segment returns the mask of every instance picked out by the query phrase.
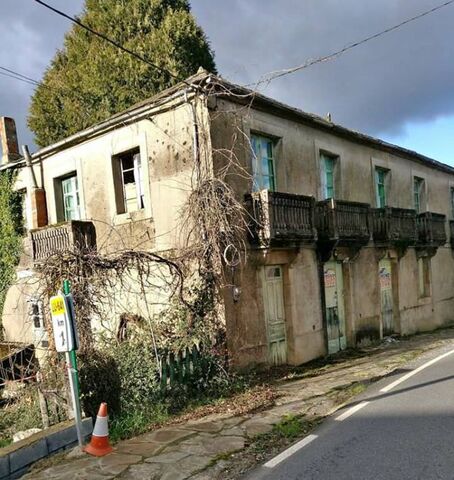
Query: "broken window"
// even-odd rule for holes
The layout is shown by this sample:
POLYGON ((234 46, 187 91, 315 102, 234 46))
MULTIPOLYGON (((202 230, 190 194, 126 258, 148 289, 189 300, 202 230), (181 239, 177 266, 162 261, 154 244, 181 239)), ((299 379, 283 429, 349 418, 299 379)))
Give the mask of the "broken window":
POLYGON ((113 160, 117 212, 118 214, 140 210, 144 208, 145 204, 144 197, 143 178, 141 157, 139 149, 135 149, 128 152, 115 156, 113 160))

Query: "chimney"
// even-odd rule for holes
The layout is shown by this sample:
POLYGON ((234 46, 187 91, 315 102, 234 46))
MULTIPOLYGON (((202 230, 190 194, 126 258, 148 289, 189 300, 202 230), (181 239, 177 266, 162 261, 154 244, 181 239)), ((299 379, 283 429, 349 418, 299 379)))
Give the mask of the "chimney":
POLYGON ((3 154, 1 164, 5 164, 16 161, 21 157, 19 151, 16 129, 16 127, 14 119, 7 117, 0 117, 0 130, 1 146, 3 154))

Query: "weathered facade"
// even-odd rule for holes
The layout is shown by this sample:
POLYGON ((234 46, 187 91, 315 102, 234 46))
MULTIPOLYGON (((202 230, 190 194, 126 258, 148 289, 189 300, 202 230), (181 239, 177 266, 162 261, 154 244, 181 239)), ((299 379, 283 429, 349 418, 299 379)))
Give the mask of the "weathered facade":
POLYGON ((406 335, 447 325, 454 319, 454 259, 449 242, 453 215, 454 169, 418 154, 351 131, 323 119, 275 102, 203 72, 161 95, 33 155, 36 186, 22 160, 2 166, 19 168, 17 188, 26 192, 27 217, 31 235, 30 262, 24 261, 19 269, 19 281, 9 292, 2 321, 8 340, 34 340, 34 330, 26 304, 33 295, 32 266, 46 251, 46 243, 59 230, 68 228, 66 221, 75 220, 69 230, 78 233, 88 228, 87 238, 96 234, 96 245, 104 250, 137 247, 160 251, 179 247, 181 228, 180 210, 191 190, 196 147, 210 153, 214 175, 221 169, 230 169, 229 181, 239 200, 244 201, 250 224, 248 261, 231 272, 231 285, 224 291, 224 308, 229 348, 236 365, 279 363, 299 364, 317 357, 392 334, 406 335), (42 228, 44 202, 49 227, 42 228))

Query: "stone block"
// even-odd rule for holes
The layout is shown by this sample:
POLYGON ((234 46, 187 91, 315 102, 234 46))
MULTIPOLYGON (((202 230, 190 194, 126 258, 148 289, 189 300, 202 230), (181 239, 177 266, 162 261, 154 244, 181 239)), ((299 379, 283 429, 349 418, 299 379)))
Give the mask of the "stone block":
POLYGON ((38 441, 26 446, 10 453, 10 473, 12 474, 17 471, 22 469, 48 455, 48 451, 46 439, 44 437, 38 441))

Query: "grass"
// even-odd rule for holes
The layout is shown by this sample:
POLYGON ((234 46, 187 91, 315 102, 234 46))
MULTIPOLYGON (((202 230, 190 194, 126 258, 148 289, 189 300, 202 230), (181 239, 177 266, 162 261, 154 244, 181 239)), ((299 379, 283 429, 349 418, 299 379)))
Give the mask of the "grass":
POLYGON ((153 426, 161 424, 168 420, 170 416, 165 405, 160 403, 152 405, 144 406, 139 410, 135 409, 129 412, 123 413, 112 419, 109 425, 110 440, 115 443, 121 440, 133 437, 149 431, 153 426))

